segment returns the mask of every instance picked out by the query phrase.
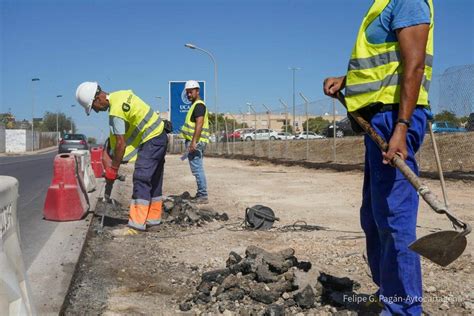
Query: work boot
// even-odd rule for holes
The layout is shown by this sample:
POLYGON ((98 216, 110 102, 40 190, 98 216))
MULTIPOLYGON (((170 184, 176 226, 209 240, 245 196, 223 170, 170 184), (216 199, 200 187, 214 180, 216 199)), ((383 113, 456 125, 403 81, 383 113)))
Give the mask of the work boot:
POLYGON ((120 237, 135 236, 139 234, 140 232, 141 231, 128 227, 122 227, 124 228, 115 229, 111 231, 111 234, 115 237, 120 237))
POLYGON ((208 204, 209 202, 208 197, 206 196, 197 196, 193 198, 190 202, 194 203, 195 204, 208 204))

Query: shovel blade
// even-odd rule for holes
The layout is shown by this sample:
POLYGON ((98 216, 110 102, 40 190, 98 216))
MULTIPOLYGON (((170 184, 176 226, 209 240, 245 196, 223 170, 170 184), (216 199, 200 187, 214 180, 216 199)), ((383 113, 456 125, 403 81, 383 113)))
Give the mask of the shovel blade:
POLYGON ((435 233, 429 234, 418 239, 409 245, 409 248, 424 257, 441 266, 445 267, 454 261, 462 254, 466 247, 467 243, 466 237, 460 232, 452 231, 441 231, 435 233))

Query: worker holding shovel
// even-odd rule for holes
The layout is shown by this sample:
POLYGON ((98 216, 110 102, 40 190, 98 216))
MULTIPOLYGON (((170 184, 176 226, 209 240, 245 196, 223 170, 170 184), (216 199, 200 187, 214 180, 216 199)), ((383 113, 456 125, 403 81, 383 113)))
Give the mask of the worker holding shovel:
POLYGON ((377 294, 384 306, 382 315, 422 315, 422 275, 419 255, 407 247, 416 239, 416 224, 419 198, 416 191, 400 171, 389 165, 395 155, 400 156, 417 175, 418 171, 415 154, 421 146, 424 138, 427 118, 426 111, 429 107, 428 93, 432 72, 433 50, 433 0, 375 0, 364 18, 350 59, 346 76, 326 79, 323 88, 325 94, 334 97, 345 87, 345 101, 349 112, 359 112, 388 144, 388 149, 383 153, 374 141, 367 136, 365 138, 366 151, 362 206, 360 211, 361 225, 365 233, 368 259, 373 281, 380 287, 377 294))

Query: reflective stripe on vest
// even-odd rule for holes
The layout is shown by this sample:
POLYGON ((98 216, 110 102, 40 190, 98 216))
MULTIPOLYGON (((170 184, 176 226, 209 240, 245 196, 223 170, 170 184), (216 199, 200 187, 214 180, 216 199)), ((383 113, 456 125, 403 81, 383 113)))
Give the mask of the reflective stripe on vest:
MULTIPOLYGON (((383 80, 379 81, 361 84, 357 84, 346 87, 346 96, 351 96, 363 93, 370 92, 379 91, 383 87, 400 85, 402 76, 398 74, 394 74, 386 77, 383 80)), ((424 90, 429 91, 430 82, 424 74, 421 85, 426 89, 424 90)))
MULTIPOLYGON (((375 0, 366 15, 361 25, 356 42, 354 46, 348 66, 345 91, 348 110, 351 112, 378 102, 389 104, 400 103, 400 98, 401 82, 403 74, 403 68, 399 44, 398 42, 392 42, 377 44, 372 44, 368 42, 365 33, 370 24, 379 17, 391 0, 375 0)), ((433 55, 433 31, 434 27, 433 0, 428 0, 430 10, 431 18, 427 43, 426 50, 424 73, 418 97, 417 104, 428 106, 428 93, 432 77, 433 55)))
MULTIPOLYGON (((359 70, 373 68, 394 62, 401 62, 401 56, 399 51, 391 51, 374 56, 366 58, 355 58, 350 60, 348 70, 359 70)), ((433 56, 429 54, 426 54, 425 63, 426 66, 432 67, 433 63, 433 56)))

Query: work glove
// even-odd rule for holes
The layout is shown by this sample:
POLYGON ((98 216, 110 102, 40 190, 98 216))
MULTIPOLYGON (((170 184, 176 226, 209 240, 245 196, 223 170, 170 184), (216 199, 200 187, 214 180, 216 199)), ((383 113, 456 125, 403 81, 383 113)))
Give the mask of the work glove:
POLYGON ((111 166, 112 167, 107 167, 105 170, 105 177, 107 181, 112 181, 112 182, 116 180, 118 175, 118 168, 111 166))

